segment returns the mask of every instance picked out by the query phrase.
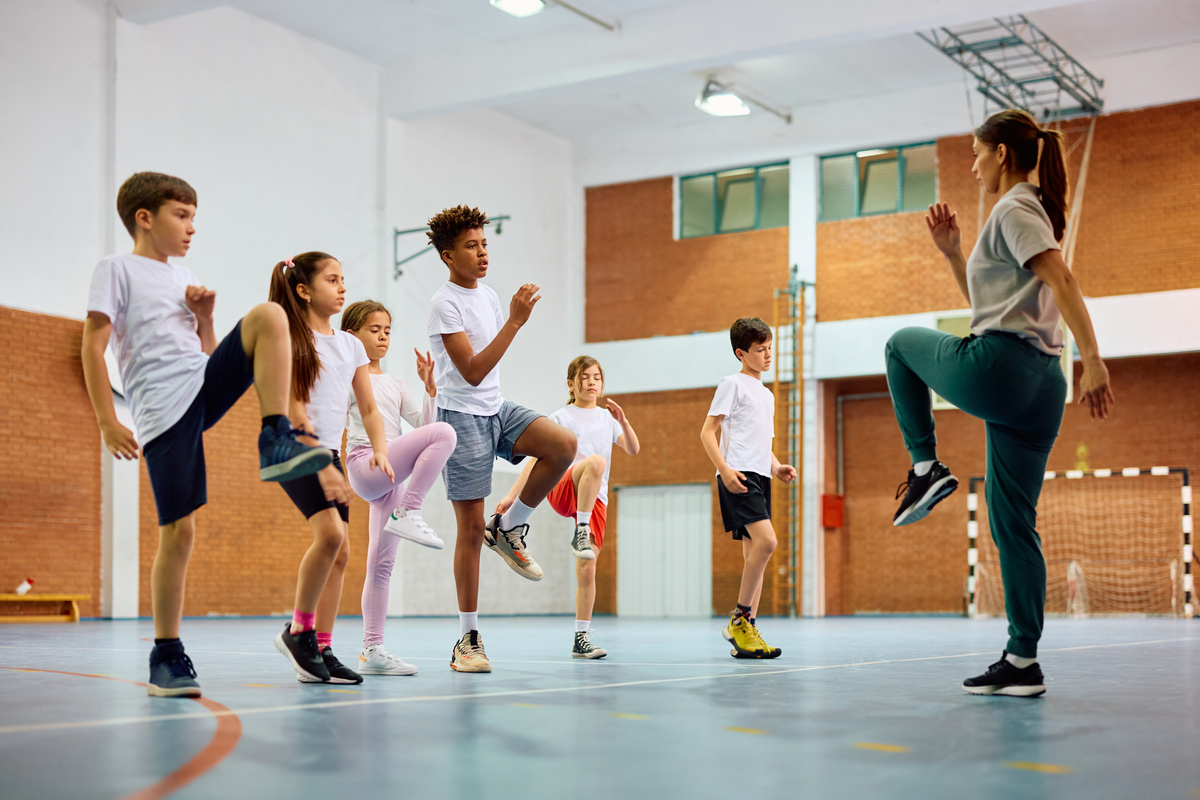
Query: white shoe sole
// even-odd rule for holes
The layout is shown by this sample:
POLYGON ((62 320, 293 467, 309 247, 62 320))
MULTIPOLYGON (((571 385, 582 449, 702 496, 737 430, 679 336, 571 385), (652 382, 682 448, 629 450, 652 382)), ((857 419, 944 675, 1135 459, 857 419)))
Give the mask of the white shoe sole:
POLYGON ((497 540, 490 540, 485 529, 484 543, 488 548, 499 555, 514 572, 531 581, 539 581, 543 579, 544 574, 540 567, 534 561, 527 569, 518 563, 497 540))
POLYGON ((925 518, 936 504, 950 495, 957 489, 958 481, 954 476, 948 475, 930 486, 923 497, 907 509, 893 521, 893 527, 899 527, 915 523, 925 518))
POLYGON ((308 452, 302 453, 285 462, 260 469, 260 481, 283 482, 305 476, 316 472, 333 462, 331 452, 323 448, 314 448, 308 452))
POLYGON ((439 550, 444 549, 444 541, 439 537, 432 533, 428 534, 414 533, 392 526, 392 521, 389 517, 389 521, 385 525, 383 530, 387 533, 429 548, 439 550))
POLYGON ((572 547, 572 552, 577 559, 582 560, 595 560, 596 556, 595 551, 590 547, 586 550, 578 550, 572 547))
POLYGON ((572 658, 579 659, 598 659, 603 658, 607 655, 607 651, 598 649, 589 654, 572 652, 572 658))
POLYGON ((370 663, 359 659, 357 672, 361 675, 379 675, 412 676, 417 675, 419 670, 415 665, 405 663, 403 666, 385 667, 371 667, 366 664, 370 663))
POLYGON ((1045 694, 1046 688, 1044 684, 1036 685, 1013 685, 969 687, 964 685, 963 688, 966 693, 985 696, 997 695, 1019 697, 1036 697, 1045 694))
POLYGON ((492 670, 490 662, 482 665, 479 665, 474 668, 459 665, 452 662, 450 667, 453 671, 465 673, 490 673, 492 670))
POLYGON ((174 689, 164 688, 151 684, 147 684, 147 695, 158 697, 178 697, 193 698, 202 696, 200 687, 183 687, 174 689))

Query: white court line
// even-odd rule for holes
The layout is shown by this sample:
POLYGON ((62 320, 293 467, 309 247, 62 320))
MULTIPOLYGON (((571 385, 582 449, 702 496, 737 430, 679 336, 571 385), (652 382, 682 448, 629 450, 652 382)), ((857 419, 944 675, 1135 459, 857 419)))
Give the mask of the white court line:
MULTIPOLYGON (((46 723, 0 727, 0 734, 66 730, 187 719, 205 719, 224 716, 243 717, 253 715, 303 710, 434 701, 467 700, 563 693, 732 678, 743 678, 845 668, 985 656, 995 652, 990 651, 948 655, 868 661, 833 665, 808 666, 774 670, 658 679, 652 679, 580 686, 501 691, 435 696, 412 696, 396 698, 376 698, 291 704, 267 707, 142 716, 63 723, 46 723)), ((1162 643, 1197 641, 1192 637, 1047 649, 1042 652, 1052 652, 1139 646, 1162 643)))

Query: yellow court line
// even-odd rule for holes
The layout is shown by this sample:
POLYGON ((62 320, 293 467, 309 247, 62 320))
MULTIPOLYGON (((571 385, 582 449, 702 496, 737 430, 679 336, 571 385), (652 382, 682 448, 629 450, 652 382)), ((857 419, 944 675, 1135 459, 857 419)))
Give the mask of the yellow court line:
POLYGON ((361 690, 338 689, 336 688, 329 688, 325 690, 328 692, 349 693, 361 693, 361 690))
POLYGON ((861 749, 883 752, 898 753, 910 752, 911 748, 907 746, 868 742, 858 742, 852 746, 861 749))
POLYGON ((643 720, 650 719, 650 717, 646 715, 635 714, 622 712, 614 712, 609 715, 615 718, 637 720, 643 720))
POLYGON ((1064 774, 1072 772, 1072 767, 1063 765, 1046 764, 1034 762, 1005 762, 1004 766, 1008 768, 1024 770, 1048 774, 1064 774))
POLYGON ((728 726, 723 729, 732 732, 757 735, 763 735, 767 734, 767 731, 762 729, 733 726, 728 726))

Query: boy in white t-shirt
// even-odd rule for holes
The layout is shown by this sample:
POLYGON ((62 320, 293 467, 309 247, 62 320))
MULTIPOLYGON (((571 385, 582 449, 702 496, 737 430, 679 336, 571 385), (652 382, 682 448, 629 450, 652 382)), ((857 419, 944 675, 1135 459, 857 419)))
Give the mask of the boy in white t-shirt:
POLYGON ((742 542, 744 565, 737 604, 722 635, 734 645, 731 654, 737 658, 776 658, 782 651, 765 643, 756 627, 756 618, 766 566, 778 543, 771 522, 771 476, 793 483, 797 473, 793 466, 780 464, 770 448, 774 434, 774 395, 762 384, 762 374, 771 367, 773 337, 770 327, 759 318, 740 318, 731 325, 730 338, 735 355, 742 363, 742 371, 721 379, 701 432, 703 447, 718 472, 718 494, 724 528, 742 542))
POLYGON ((487 275, 489 261, 483 228, 489 221, 479 209, 459 206, 442 211, 429 220, 429 239, 448 268, 451 278, 431 298, 427 319, 427 330, 435 362, 438 420, 453 426, 458 442, 443 471, 447 494, 455 509, 457 528, 454 569, 460 616, 460 639, 452 650, 451 669, 462 672, 491 672, 479 633, 477 615, 480 552, 483 544, 498 553, 515 572, 531 580, 541 580, 543 572, 526 551, 527 520, 536 506, 542 502, 571 465, 577 448, 574 434, 539 413, 505 400, 500 391, 498 364, 539 299, 538 286, 525 283, 511 299, 508 320, 504 321, 497 293, 478 281, 487 275), (491 492, 492 465, 497 456, 516 464, 528 456, 538 459, 519 497, 508 510, 485 521, 484 501, 491 492))
POLYGON ((140 438, 158 514, 160 541, 150 576, 155 635, 147 692, 153 696, 201 696, 194 668, 179 638, 187 570, 195 533, 194 511, 207 502, 203 436, 253 384, 257 387, 264 426, 259 438, 260 479, 280 482, 315 472, 332 462, 330 451, 299 444, 287 416, 291 375, 291 347, 286 313, 277 303, 264 303, 254 307, 218 345, 213 326, 215 292, 204 287, 192 271, 168 262, 168 258, 185 256, 195 231, 196 192, 184 180, 159 173, 143 172, 131 176, 118 191, 118 214, 135 242, 132 254, 101 259, 93 274, 80 354, 89 395, 107 449, 117 458, 138 459, 140 438), (137 429, 136 435, 117 420, 104 353, 113 336, 124 391, 137 429))

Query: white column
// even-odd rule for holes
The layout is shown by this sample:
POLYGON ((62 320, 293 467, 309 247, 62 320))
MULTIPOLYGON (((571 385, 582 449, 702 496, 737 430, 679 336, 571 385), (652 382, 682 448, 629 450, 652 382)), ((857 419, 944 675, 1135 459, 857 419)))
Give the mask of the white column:
MULTIPOLYGON (((107 619, 138 618, 139 608, 139 462, 116 459, 101 444, 102 477, 101 524, 101 615, 107 619)), ((126 404, 120 396, 113 396, 120 423, 132 429, 133 421, 126 404)), ((110 370, 116 368, 110 361, 110 370)))
MULTIPOLYGON (((815 355, 816 290, 811 285, 805 289, 805 324, 801 335, 803 400, 801 516, 802 543, 800 568, 802 589, 798 613, 813 617, 824 615, 824 565, 823 534, 819 519, 821 476, 820 408, 818 382, 814 377, 815 355)), ((789 219, 789 258, 799 280, 812 285, 816 279, 816 229, 819 207, 819 157, 810 155, 792 158, 790 162, 789 219)))

